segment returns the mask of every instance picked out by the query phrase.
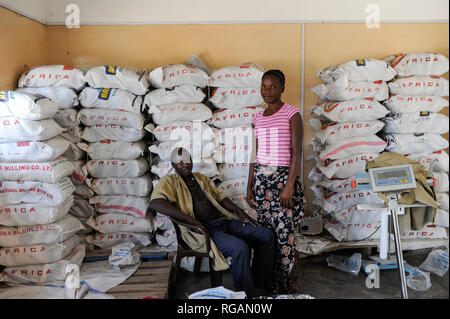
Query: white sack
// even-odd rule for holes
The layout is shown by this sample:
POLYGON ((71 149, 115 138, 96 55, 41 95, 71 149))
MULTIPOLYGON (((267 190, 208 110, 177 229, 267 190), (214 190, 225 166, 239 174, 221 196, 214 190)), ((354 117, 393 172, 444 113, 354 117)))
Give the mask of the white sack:
POLYGON ((388 144, 386 150, 390 152, 395 152, 406 155, 406 154, 425 153, 430 153, 444 149, 449 148, 449 142, 445 138, 438 134, 432 133, 406 133, 404 134, 389 134, 384 137, 388 144))
POLYGON ((61 127, 66 128, 76 126, 80 124, 77 118, 77 110, 73 109, 74 108, 71 108, 67 109, 62 109, 57 111, 53 118, 61 127))
POLYGON ((176 102, 178 103, 174 103, 157 106, 154 105, 149 107, 148 112, 152 117, 153 122, 158 125, 167 125, 179 121, 206 121, 212 118, 212 112, 210 108, 203 104, 199 103, 180 103, 176 102))
POLYGON ((214 133, 219 143, 223 144, 234 145, 252 145, 252 140, 254 136, 254 129, 250 126, 238 126, 234 127, 218 128, 214 129, 214 133))
POLYGON ((438 96, 449 96, 449 83, 447 79, 436 76, 419 75, 417 76, 411 76, 403 78, 397 78, 392 81, 388 83, 390 95, 396 94, 411 96, 429 96, 433 95, 438 96))
POLYGON ((217 186, 218 190, 223 192, 227 197, 229 197, 237 195, 246 195, 247 193, 247 185, 248 179, 244 177, 240 178, 239 178, 231 180, 226 180, 222 182, 217 186))
POLYGON ((72 89, 67 87, 61 86, 48 86, 50 87, 31 88, 33 87, 25 88, 18 88, 14 91, 21 93, 24 93, 41 95, 51 100, 57 104, 59 109, 64 109, 71 108, 75 107, 79 105, 78 94, 72 89))
POLYGON ((252 210, 252 209, 248 203, 247 200, 247 195, 235 195, 228 198, 236 205, 242 209, 246 211, 248 210, 252 210))
POLYGON ((27 245, 9 248, 4 248, 0 249, 0 264, 7 267, 11 267, 27 265, 31 265, 52 263, 64 258, 80 243, 80 236, 74 235, 60 243, 27 245))
POLYGON ((75 167, 75 171, 71 174, 69 176, 73 184, 76 185, 83 184, 86 180, 88 174, 84 166, 86 165, 85 161, 79 160, 75 161, 72 161, 73 166, 75 167))
POLYGON ((231 163, 224 163, 218 164, 218 170, 223 179, 226 180, 234 179, 242 177, 248 177, 250 163, 248 162, 233 162, 231 163))
POLYGON ((26 120, 40 120, 50 118, 55 115, 58 110, 58 104, 51 100, 40 95, 34 95, 26 93, 22 93, 15 91, 0 91, 0 117, 15 117, 26 120))
POLYGON ((434 189, 436 193, 440 193, 449 192, 449 176, 447 172, 431 172, 432 176, 436 179, 436 185, 434 189))
POLYGON ((329 213, 334 212, 338 212, 349 208, 355 205, 378 205, 380 206, 384 204, 384 201, 375 193, 369 190, 356 190, 343 193, 333 193, 326 195, 323 199, 322 206, 325 211, 329 213))
POLYGON ((420 230, 407 230, 402 234, 401 239, 427 239, 425 238, 432 239, 447 239, 447 231, 445 228, 438 226, 434 224, 427 224, 420 230))
POLYGON ((246 107, 253 106, 261 106, 264 102, 260 92, 260 82, 257 87, 247 88, 216 88, 213 92, 209 100, 216 108, 223 109, 233 109, 246 107))
POLYGON ((64 152, 62 156, 69 160, 73 162, 78 161, 85 158, 86 154, 86 152, 81 149, 74 143, 70 143, 69 147, 66 152, 64 152))
POLYGON ((147 246, 151 243, 150 240, 150 233, 145 233, 123 232, 108 234, 96 233, 92 235, 87 236, 86 241, 99 247, 103 249, 109 249, 119 244, 126 243, 130 242, 135 244, 139 244, 143 246, 147 246))
POLYGON ((36 162, 14 163, 0 163, 0 180, 21 180, 40 181, 48 183, 54 183, 62 178, 71 175, 75 170, 74 164, 62 157, 60 157, 50 162, 36 162))
POLYGON ((89 69, 86 74, 86 80, 91 88, 116 88, 129 91, 136 95, 143 95, 147 92, 149 85, 148 77, 144 72, 120 66, 107 65, 105 66, 98 66, 89 69))
POLYGON ((365 172, 366 166, 367 161, 371 161, 377 158, 380 155, 377 153, 364 153, 360 154, 356 154, 342 159, 337 159, 333 161, 329 161, 321 162, 317 163, 317 168, 328 178, 347 178, 353 176, 358 173, 365 172))
POLYGON ((31 120, 24 120, 13 117, 2 117, 0 120, 0 143, 18 142, 27 141, 41 141, 49 139, 62 133, 65 130, 60 126, 51 118, 37 121, 31 120))
POLYGON ((448 228, 449 226, 449 212, 441 209, 437 209, 434 222, 437 226, 448 228))
POLYGON ((140 197, 125 195, 113 195, 111 196, 95 196, 89 199, 89 204, 95 204, 95 208, 98 213, 109 214, 113 213, 130 215, 136 218, 145 218, 148 210, 150 206, 150 197, 140 197))
POLYGON ((339 78, 344 77, 351 81, 376 81, 380 80, 385 81, 390 81, 397 73, 386 61, 369 58, 364 59, 356 59, 338 65, 334 65, 322 70, 318 70, 317 74, 319 78, 328 84, 334 82, 339 78))
POLYGON ((7 247, 13 247, 38 244, 48 244, 61 242, 69 238, 79 231, 84 229, 84 228, 78 219, 69 214, 52 224, 12 227, 0 227, 0 246, 7 247))
POLYGON ((384 106, 377 101, 371 98, 367 98, 365 99, 360 99, 337 102, 322 102, 311 107, 311 113, 327 119, 332 122, 345 123, 349 122, 366 121, 376 120, 385 117, 389 112, 384 106))
POLYGON ((93 205, 89 204, 89 201, 86 199, 77 199, 79 198, 75 199, 73 204, 71 208, 70 209, 70 213, 74 216, 78 218, 88 218, 95 215, 96 210, 95 209, 93 205))
POLYGON ((169 141, 178 141, 185 140, 192 141, 195 139, 209 140, 210 142, 214 137, 214 132, 210 126, 204 122, 196 121, 191 122, 189 121, 175 121, 168 124, 162 124, 155 127, 151 124, 145 126, 145 129, 153 134, 157 140, 162 142, 169 141))
POLYGON ((113 214, 99 214, 95 217, 91 217, 86 223, 93 228, 101 233, 105 234, 123 232, 152 232, 153 228, 151 223, 148 218, 137 218, 129 215, 112 213, 113 214))
POLYGON ((402 77, 414 75, 432 75, 439 76, 445 73, 449 70, 449 63, 448 59, 444 56, 440 54, 425 52, 427 53, 419 53, 397 54, 386 57, 384 60, 392 66, 399 76, 402 77))
POLYGON ((255 107, 244 107, 246 108, 232 109, 224 109, 216 111, 212 114, 211 124, 218 128, 226 128, 248 126, 252 126, 252 118, 259 112, 264 110, 263 108, 255 107))
POLYGON ((383 130, 386 133, 409 133, 424 132, 440 134, 446 134, 449 130, 449 118, 443 114, 424 111, 421 112, 394 114, 383 119, 386 124, 383 130))
POLYGON ((95 108, 113 110, 123 110, 138 114, 141 112, 143 97, 139 95, 137 95, 125 90, 114 88, 97 88, 87 87, 80 93, 79 98, 81 105, 85 108, 95 108))
MULTIPOLYGON (((216 162, 210 158, 210 163, 193 163, 192 172, 198 172, 211 178, 218 175, 219 173, 216 162)), ((155 174, 160 178, 168 174, 174 174, 175 172, 171 164, 171 161, 167 161, 165 162, 161 162, 152 166, 150 171, 155 174)))
POLYGON ((0 206, 0 225, 9 226, 20 226, 37 225, 50 224, 55 222, 66 216, 74 202, 73 196, 69 196, 63 203, 58 206, 50 206, 46 204, 38 203, 23 203, 0 206))
POLYGON ((152 188, 152 182, 150 176, 145 175, 137 178, 105 178, 95 179, 91 181, 87 181, 88 186, 98 195, 129 195, 141 197, 149 195, 152 188))
POLYGON ((156 88, 170 88, 176 86, 187 85, 191 85, 203 88, 207 85, 208 75, 204 71, 199 68, 195 67, 191 65, 181 64, 170 64, 165 66, 156 68, 149 73, 149 77, 151 85, 156 88))
POLYGON ((34 141, 4 143, 0 143, 0 161, 3 162, 31 162, 29 161, 38 162, 51 161, 57 158, 66 152, 69 147, 70 142, 61 137, 58 136, 44 141, 34 141))
POLYGON ((386 147, 387 143, 377 136, 372 134, 371 136, 359 137, 355 137, 351 138, 343 139, 333 144, 327 144, 324 149, 320 152, 319 157, 321 161, 328 159, 342 159, 347 158, 353 155, 360 154, 366 154, 379 153, 383 152, 386 147))
POLYGON ((360 82, 344 81, 341 84, 340 80, 329 84, 320 84, 311 88, 311 89, 321 100, 328 101, 343 101, 367 98, 373 98, 378 101, 386 100, 389 96, 388 85, 383 81, 376 81, 368 82, 364 81, 360 82))
POLYGON ((252 153, 253 149, 251 144, 234 143, 236 144, 222 144, 217 147, 213 155, 213 159, 218 163, 237 163, 248 162, 252 161, 252 153))
POLYGON ((92 108, 93 109, 83 108, 78 113, 77 119, 84 125, 89 126, 102 125, 106 126, 111 125, 121 126, 130 128, 139 129, 139 130, 143 129, 145 119, 143 115, 139 113, 135 113, 121 110, 112 110, 92 108))
POLYGON ((91 159, 104 159, 111 158, 123 160, 132 160, 137 158, 143 155, 145 151, 146 145, 143 141, 135 142, 126 142, 107 140, 101 140, 101 141, 88 144, 84 143, 79 143, 78 145, 81 149, 85 150, 91 159))
POLYGON ((388 100, 384 101, 384 105, 393 113, 407 113, 424 111, 433 112, 439 112, 444 108, 449 106, 448 100, 438 96, 414 96, 392 95, 388 100))
MULTIPOLYGON (((335 192, 339 193, 348 192, 356 190, 362 190, 359 188, 352 189, 352 180, 355 179, 355 176, 352 176, 348 178, 340 178, 330 177, 332 178, 323 177, 319 182, 318 180, 317 185, 319 188, 321 187, 325 188, 328 192, 335 192)), ((321 196, 317 196, 317 193, 315 198, 320 197, 318 198, 323 199, 323 193, 321 196)))
POLYGON ((37 203, 46 204, 50 206, 58 206, 62 204, 66 198, 70 196, 74 192, 75 188, 69 177, 65 177, 54 183, 48 183, 36 181, 0 181, 0 202, 5 205, 24 203, 37 203))
POLYGON ((179 147, 184 148, 190 152, 193 163, 198 163, 206 160, 211 158, 216 149, 217 145, 214 140, 212 141, 205 140, 197 141, 199 140, 190 141, 179 140, 181 141, 172 141, 162 142, 157 145, 151 145, 149 149, 151 153, 157 154, 160 159, 165 162, 171 160, 170 156, 173 150, 179 147))
POLYGON ((142 129, 137 129, 113 124, 111 125, 101 125, 89 126, 85 127, 82 133, 81 138, 91 143, 109 139, 112 140, 126 142, 136 142, 140 140, 144 137, 146 132, 142 129))
POLYGON ((47 264, 31 265, 12 267, 8 267, 4 269, 0 276, 0 281, 3 281, 17 283, 27 283, 31 282, 40 284, 64 281, 68 273, 67 271, 69 266, 74 265, 80 268, 85 254, 85 244, 80 244, 74 248, 70 254, 56 262, 47 264))
POLYGON ((81 142, 82 130, 81 126, 77 125, 78 126, 74 126, 63 129, 65 130, 59 135, 63 138, 70 142, 72 144, 81 142))
POLYGON ((427 170, 432 171, 440 172, 441 171, 449 171, 449 157, 448 153, 443 150, 430 153, 423 153, 407 155, 409 159, 415 160, 422 164, 427 170))
POLYGON ((352 224, 342 224, 334 220, 330 219, 325 222, 324 227, 327 231, 331 233, 338 241, 342 242, 364 240, 362 239, 373 240, 378 240, 380 236, 380 230, 377 231, 381 224, 380 223, 360 224, 362 223, 352 224))
POLYGON ((315 131, 314 133, 314 137, 318 138, 322 143, 333 144, 343 139, 354 137, 359 137, 371 135, 375 135, 384 127, 385 123, 379 120, 366 121, 362 121, 342 123, 336 123, 322 124, 320 120, 312 118, 309 121, 309 122, 315 131))
MULTIPOLYGON (((95 195, 94 191, 89 188, 86 184, 82 184, 78 185, 75 185, 75 189, 73 193, 75 199, 88 199, 94 196, 96 196, 95 195)), ((87 179, 86 182, 88 181, 87 179)))
POLYGON ((87 170, 91 176, 95 178, 112 177, 137 177, 141 176, 148 170, 149 166, 148 161, 143 157, 133 160, 104 159, 96 160, 91 160, 86 163, 87 170))
POLYGON ((348 224, 380 224, 381 220, 382 210, 359 210, 357 205, 356 205, 349 208, 333 213, 332 216, 336 221, 345 225, 348 224))
POLYGON ((37 87, 60 86, 71 88, 78 91, 85 85, 86 80, 83 71, 64 65, 43 65, 41 66, 36 66, 25 72, 21 76, 18 82, 18 87, 37 87))
POLYGON ((208 86, 216 87, 233 88, 259 88, 261 84, 262 77, 265 71, 263 67, 259 65, 254 63, 249 62, 236 66, 229 66, 213 71, 209 78, 208 82, 208 86))
POLYGON ((181 85, 179 86, 156 89, 151 91, 146 94, 144 99, 144 103, 147 107, 154 106, 158 106, 175 103, 188 103, 186 102, 201 103, 206 96, 202 89, 193 85, 181 85))
POLYGON ((449 197, 448 193, 436 193, 436 202, 438 203, 438 207, 443 210, 448 211, 449 211, 449 197))

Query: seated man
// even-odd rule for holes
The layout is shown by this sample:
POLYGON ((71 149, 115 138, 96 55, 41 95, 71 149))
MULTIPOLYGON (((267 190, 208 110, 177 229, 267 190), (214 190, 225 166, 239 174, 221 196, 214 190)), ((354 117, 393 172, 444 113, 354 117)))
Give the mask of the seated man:
POLYGON ((274 252, 275 238, 271 230, 259 225, 248 217, 242 209, 237 206, 219 190, 215 187, 212 181, 206 176, 200 173, 192 173, 193 166, 189 152, 182 148, 177 148, 172 153, 171 160, 175 173, 164 176, 159 182, 153 191, 151 198, 150 206, 153 210, 183 222, 206 229, 215 245, 225 257, 233 257, 230 265, 234 286, 237 291, 245 291, 249 299, 256 296, 254 283, 260 284, 258 288, 268 289, 271 284, 274 261, 274 252), (251 248, 255 249, 251 268, 251 248))

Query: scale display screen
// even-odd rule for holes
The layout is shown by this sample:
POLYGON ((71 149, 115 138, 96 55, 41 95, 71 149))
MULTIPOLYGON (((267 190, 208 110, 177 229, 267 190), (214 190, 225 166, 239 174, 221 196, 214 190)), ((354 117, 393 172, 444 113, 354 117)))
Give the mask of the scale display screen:
POLYGON ((416 188, 416 184, 413 171, 411 165, 400 165, 398 166, 392 166, 370 169, 369 170, 369 178, 372 189, 375 192, 393 192, 403 190, 416 188))

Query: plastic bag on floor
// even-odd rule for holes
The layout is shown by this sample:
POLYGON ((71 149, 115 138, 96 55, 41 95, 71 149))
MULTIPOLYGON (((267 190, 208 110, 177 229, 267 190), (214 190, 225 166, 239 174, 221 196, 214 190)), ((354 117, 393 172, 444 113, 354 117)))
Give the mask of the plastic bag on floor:
POLYGON ((331 255, 327 258, 327 265, 343 271, 348 272, 356 276, 357 276, 360 270, 361 266, 361 253, 354 253, 350 258, 344 257, 343 256, 331 255))
POLYGON ((430 253, 426 259, 419 267, 420 269, 428 271, 433 273, 441 277, 445 275, 449 268, 449 253, 448 249, 444 250, 445 249, 433 249, 430 253))
POLYGON ((427 291, 432 286, 431 283, 430 276, 429 272, 425 272, 420 270, 417 268, 412 268, 408 276, 406 278, 406 283, 408 287, 417 291, 427 291))
POLYGON ((245 299, 246 295, 244 291, 236 292, 227 289, 222 286, 217 287, 203 290, 193 293, 188 296, 188 299, 245 299))
POLYGON ((125 266, 134 265, 140 262, 141 255, 137 251, 137 246, 130 242, 124 243, 112 247, 112 252, 108 259, 108 263, 115 269, 120 270, 120 266, 125 266))

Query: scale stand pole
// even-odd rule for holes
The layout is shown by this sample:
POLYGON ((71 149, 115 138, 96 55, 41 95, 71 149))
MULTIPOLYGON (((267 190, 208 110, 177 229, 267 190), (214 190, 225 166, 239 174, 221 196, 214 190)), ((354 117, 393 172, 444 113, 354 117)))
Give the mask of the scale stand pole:
POLYGON ((396 209, 391 209, 391 214, 392 222, 394 230, 395 246, 396 250, 397 262, 399 269, 400 278, 402 287, 402 293, 403 299, 408 299, 408 297, 406 281, 405 273, 403 256, 402 251, 400 239, 400 234, 398 222, 398 217, 396 209))

